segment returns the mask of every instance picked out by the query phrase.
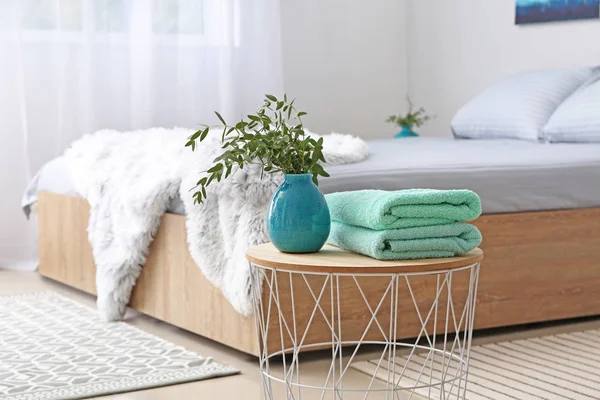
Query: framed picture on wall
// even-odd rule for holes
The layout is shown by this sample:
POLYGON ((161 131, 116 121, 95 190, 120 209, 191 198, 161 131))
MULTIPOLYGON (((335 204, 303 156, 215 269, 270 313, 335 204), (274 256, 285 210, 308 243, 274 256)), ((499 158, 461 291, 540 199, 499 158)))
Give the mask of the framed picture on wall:
POLYGON ((558 21, 585 19, 600 18, 600 0, 516 0, 516 24, 525 24, 558 21))

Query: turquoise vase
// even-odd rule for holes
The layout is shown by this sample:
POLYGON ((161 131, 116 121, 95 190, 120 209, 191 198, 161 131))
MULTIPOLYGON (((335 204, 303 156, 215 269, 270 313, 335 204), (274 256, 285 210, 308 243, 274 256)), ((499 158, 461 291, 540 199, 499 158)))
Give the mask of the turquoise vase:
POLYGON ((285 253, 308 253, 320 251, 329 236, 330 228, 330 214, 325 198, 318 188, 313 182, 311 174, 286 174, 284 181, 274 194, 270 203, 267 215, 267 229, 270 239, 275 247, 285 253))
POLYGON ((400 132, 395 135, 395 138, 413 137, 417 137, 420 136, 409 127, 407 126, 403 126, 400 132))

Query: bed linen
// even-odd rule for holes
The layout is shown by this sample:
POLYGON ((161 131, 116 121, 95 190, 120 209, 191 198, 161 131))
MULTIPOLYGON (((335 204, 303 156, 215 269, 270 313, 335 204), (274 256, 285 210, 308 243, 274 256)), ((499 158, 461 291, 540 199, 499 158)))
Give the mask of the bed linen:
MULTIPOLYGON (((241 170, 235 167, 230 178, 213 184, 206 189, 207 196, 201 207, 196 205, 191 190, 201 176, 200 171, 208 171, 214 158, 222 151, 221 130, 213 129, 194 153, 182 145, 195 131, 184 128, 152 128, 142 130, 123 132, 105 130, 84 136, 73 142, 64 154, 67 170, 76 190, 91 206, 87 231, 96 267, 97 304, 100 318, 111 321, 123 318, 134 286, 148 255, 150 246, 171 200, 178 194, 183 201, 186 212, 185 220, 188 248, 192 258, 207 280, 220 290, 235 310, 243 315, 249 315, 252 311, 250 270, 245 255, 249 247, 267 241, 265 216, 271 196, 283 179, 282 174, 262 174, 259 166, 251 165, 241 170)), ((361 161, 368 156, 368 147, 362 139, 349 135, 333 133, 323 136, 323 154, 332 165, 361 161)))
MULTIPOLYGON (((324 193, 368 189, 395 190, 415 188, 448 189, 467 188, 480 195, 484 214, 600 207, 600 143, 564 143, 544 144, 515 140, 496 140, 492 141, 458 140, 439 138, 408 138, 404 139, 384 139, 367 141, 372 156, 362 162, 328 167, 331 178, 320 179, 320 188, 324 193)), ((36 190, 43 190, 66 195, 78 195, 69 177, 65 160, 60 157, 46 164, 33 179, 23 199, 24 210, 28 212, 36 200, 36 190)), ((182 201, 176 196, 169 204, 168 212, 184 214, 182 201)))
POLYGON ((560 69, 545 69, 521 72, 509 76, 495 83, 463 106, 456 114, 451 123, 451 128, 455 137, 459 138, 482 139, 518 139, 532 141, 539 141, 542 128, 559 105, 599 71, 599 67, 579 67, 560 69))
POLYGON ((600 143, 600 71, 596 77, 581 88, 561 104, 544 127, 542 132, 545 140, 552 142, 571 142, 584 143, 593 142, 600 143))

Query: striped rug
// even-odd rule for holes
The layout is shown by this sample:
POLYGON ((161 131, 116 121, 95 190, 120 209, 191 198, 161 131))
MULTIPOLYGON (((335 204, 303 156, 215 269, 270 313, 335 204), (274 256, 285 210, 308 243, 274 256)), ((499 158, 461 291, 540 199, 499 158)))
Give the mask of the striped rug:
MULTIPOLYGON (((580 400, 600 399, 600 330, 586 331, 477 346, 471 348, 467 400, 533 400, 540 399, 553 400, 563 399, 580 400)), ((428 366, 419 377, 421 367, 427 358, 427 354, 413 356, 407 365, 402 380, 405 387, 407 380, 411 385, 419 381, 421 385, 432 380, 439 380, 441 367, 433 367, 433 374, 428 366)), ((379 359, 353 363, 352 367, 370 375, 376 372, 378 379, 391 382, 393 363, 381 362, 377 370, 379 359)), ((431 390, 423 388, 415 390, 415 394, 436 399, 442 398, 438 389, 431 390)), ((398 378, 398 371, 403 369, 407 358, 396 357, 394 370, 398 378)), ((453 395, 445 397, 455 399, 457 392, 453 389, 453 395)))

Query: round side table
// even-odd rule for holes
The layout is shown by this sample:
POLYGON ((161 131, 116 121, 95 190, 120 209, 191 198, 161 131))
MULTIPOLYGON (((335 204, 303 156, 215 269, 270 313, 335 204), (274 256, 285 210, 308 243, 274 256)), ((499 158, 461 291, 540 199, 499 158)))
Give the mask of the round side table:
POLYGON ((250 247, 246 255, 250 263, 255 316, 259 346, 259 361, 265 400, 275 398, 273 386, 282 384, 286 399, 315 398, 343 399, 345 394, 365 398, 399 399, 402 392, 413 398, 417 395, 431 399, 465 399, 479 270, 483 252, 478 248, 461 257, 400 261, 381 261, 326 245, 318 254, 288 254, 279 252, 271 243, 250 247), (319 382, 315 382, 311 361, 300 353, 324 349, 330 362, 319 382), (350 371, 362 371, 364 379, 358 379, 350 371), (367 352, 372 357, 364 359, 367 352))

